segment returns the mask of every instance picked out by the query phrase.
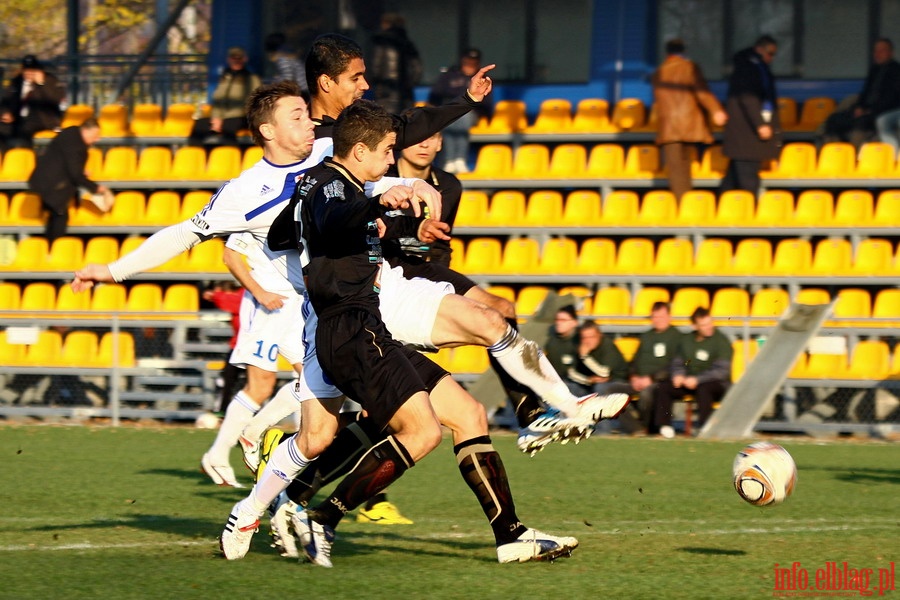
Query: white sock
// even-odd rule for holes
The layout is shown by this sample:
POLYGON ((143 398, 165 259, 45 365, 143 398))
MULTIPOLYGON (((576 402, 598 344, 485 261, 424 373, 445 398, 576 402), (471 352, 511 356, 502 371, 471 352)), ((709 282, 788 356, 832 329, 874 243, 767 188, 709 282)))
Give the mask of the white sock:
POLYGON ((256 441, 260 441, 266 429, 275 425, 293 413, 300 410, 300 401, 307 398, 300 398, 296 395, 304 385, 299 378, 282 385, 271 400, 254 416, 243 430, 242 434, 245 438, 256 441))
POLYGON ((240 434, 261 407, 242 391, 239 391, 229 404, 215 440, 207 453, 213 465, 228 465, 231 448, 237 444, 240 434))
POLYGON ((501 339, 487 348, 512 378, 529 387, 551 406, 571 417, 578 413, 577 399, 570 391, 536 343, 522 337, 510 325, 501 339))
POLYGON ((286 489, 291 481, 305 468, 310 461, 301 452, 296 445, 296 434, 289 439, 279 444, 272 454, 257 482, 247 499, 254 510, 261 515, 280 493, 286 489))

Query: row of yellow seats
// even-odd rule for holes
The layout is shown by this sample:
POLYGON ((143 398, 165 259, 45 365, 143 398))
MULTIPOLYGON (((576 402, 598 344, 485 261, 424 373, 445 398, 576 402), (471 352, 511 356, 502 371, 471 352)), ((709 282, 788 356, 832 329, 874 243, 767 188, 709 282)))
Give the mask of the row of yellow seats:
POLYGON ((538 190, 527 195, 523 191, 507 190, 496 192, 490 197, 484 192, 469 190, 463 192, 455 222, 455 226, 474 227, 600 227, 604 226, 759 227, 900 227, 900 190, 887 190, 880 193, 877 200, 869 190, 850 190, 839 193, 836 202, 831 191, 823 190, 807 190, 799 193, 795 202, 794 194, 786 190, 767 190, 757 199, 751 192, 737 190, 725 192, 717 199, 715 193, 709 190, 693 190, 685 193, 679 201, 669 190, 652 190, 640 197, 636 191, 617 190, 602 198, 596 191, 574 191, 565 196, 556 190, 538 190))
MULTIPOLYGON (((90 239, 85 243, 80 237, 65 236, 57 239, 49 247, 46 239, 42 237, 32 237, 21 240, 16 247, 11 262, 0 265, 0 271, 14 272, 74 271, 89 263, 106 264, 113 261, 137 248, 146 238, 142 236, 128 237, 120 243, 116 238, 108 236, 98 236, 90 239)), ((188 252, 179 255, 150 272, 159 272, 220 273, 227 272, 223 262, 224 242, 221 238, 215 238, 196 245, 188 252)))
MULTIPOLYGON (((69 105, 63 116, 61 128, 79 125, 88 118, 96 116, 100 125, 102 137, 148 136, 163 137, 186 137, 191 133, 195 116, 208 116, 210 107, 204 104, 199 106, 191 103, 172 103, 164 112, 161 105, 153 103, 140 103, 135 105, 130 116, 127 107, 118 103, 101 106, 98 112, 91 105, 79 104, 69 105)), ((52 137, 53 132, 40 132, 40 137, 52 137)))
POLYGON ((892 353, 887 343, 882 340, 864 340, 856 343, 848 354, 805 353, 800 355, 789 374, 789 378, 816 379, 840 379, 881 380, 897 377, 900 373, 900 344, 896 345, 892 353))
POLYGON ((774 250, 772 242, 764 238, 743 238, 734 247, 731 241, 721 238, 709 238, 702 240, 696 250, 690 239, 668 238, 661 241, 658 248, 649 238, 625 238, 618 246, 611 238, 589 238, 580 245, 571 238, 553 238, 543 244, 532 238, 512 238, 504 243, 494 237, 476 237, 465 244, 457 237, 451 241, 453 269, 468 274, 576 275, 619 274, 673 275, 822 276, 877 276, 900 275, 900 259, 889 240, 873 238, 862 240, 854 252, 851 241, 841 238, 831 238, 819 241, 814 250, 811 241, 799 238, 784 239, 776 243, 774 250))
MULTIPOLYGON (((207 205, 213 193, 199 190, 188 192, 183 196, 175 191, 158 191, 150 193, 149 197, 142 191, 125 191, 116 193, 112 209, 107 213, 102 212, 92 203, 83 201, 77 207, 73 205, 69 210, 69 226, 163 226, 190 219, 207 205)), ((9 225, 32 226, 43 226, 47 220, 39 195, 29 192, 17 192, 10 201, 5 194, 0 194, 0 222, 9 225)))
POLYGON ((62 313, 89 311, 94 314, 79 315, 83 317, 96 318, 99 314, 122 313, 132 313, 124 317, 147 318, 148 313, 197 313, 199 309, 199 294, 195 284, 176 284, 161 286, 155 283, 138 283, 129 289, 121 284, 99 284, 88 292, 74 293, 69 285, 56 286, 47 282, 31 282, 22 287, 14 282, 0 282, 0 311, 6 312, 31 311, 54 311, 62 313))
MULTIPOLYGON (((256 145, 243 150, 235 146, 221 146, 213 148, 208 155, 204 148, 192 146, 180 147, 173 153, 170 147, 147 147, 140 151, 135 146, 116 146, 107 150, 105 154, 97 147, 90 148, 85 170, 92 179, 99 181, 177 181, 194 180, 218 183, 234 178, 262 158, 262 149, 256 145)), ((5 152, 0 160, 0 181, 15 182, 27 181, 35 167, 35 151, 30 148, 14 148, 5 152)))
MULTIPOLYGON (((589 98, 578 101, 574 108, 570 99, 552 98, 541 102, 534 122, 529 124, 526 103, 521 100, 501 100, 496 103, 492 117, 482 119, 469 131, 474 134, 543 133, 552 134, 617 133, 625 131, 656 131, 658 124, 656 106, 648 108, 642 100, 635 98, 623 98, 616 102, 610 111, 610 101, 598 98, 589 98)), ((779 98, 778 107, 782 129, 789 131, 814 131, 834 110, 836 104, 833 99, 824 97, 809 98, 799 108, 796 100, 789 98, 779 98)))
POLYGON ((100 335, 91 331, 72 331, 64 336, 57 330, 44 330, 39 332, 36 342, 32 344, 11 343, 5 331, 0 332, 0 364, 7 366, 72 367, 79 368, 109 368, 115 365, 121 367, 133 367, 135 363, 134 337, 128 332, 119 332, 117 342, 116 337, 111 331, 100 335), (116 343, 118 352, 114 353, 114 343, 116 343))
POLYGON ((858 151, 854 145, 843 142, 831 142, 824 144, 818 152, 814 144, 806 142, 787 143, 782 149, 779 158, 768 169, 761 172, 763 179, 788 179, 807 178, 811 179, 852 178, 900 178, 900 165, 897 160, 897 153, 891 145, 883 142, 869 142, 862 145, 858 151))

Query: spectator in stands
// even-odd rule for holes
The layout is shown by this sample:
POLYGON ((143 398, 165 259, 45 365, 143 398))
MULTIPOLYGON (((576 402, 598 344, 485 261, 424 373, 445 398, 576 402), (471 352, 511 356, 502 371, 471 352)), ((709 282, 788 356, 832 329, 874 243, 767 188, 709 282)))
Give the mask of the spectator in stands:
POLYGON ((708 122, 710 118, 718 127, 725 124, 727 116, 718 100, 710 91, 699 66, 684 56, 685 46, 681 39, 672 39, 665 44, 666 58, 653 75, 654 105, 657 111, 658 127, 656 142, 661 147, 668 172, 669 188, 677 198, 692 188, 691 175, 691 147, 701 143, 710 145, 713 141, 708 122))
POLYGON ((305 67, 304 63, 295 51, 287 45, 285 35, 280 32, 275 32, 268 35, 265 39, 264 46, 267 57, 274 67, 275 72, 268 83, 274 83, 285 80, 297 83, 303 91, 308 93, 308 85, 306 81, 305 67))
POLYGON ((196 119, 188 142, 193 145, 210 144, 236 144, 238 131, 249 128, 245 113, 245 103, 251 92, 261 84, 260 78, 246 68, 247 54, 242 48, 233 47, 228 50, 227 60, 229 66, 224 70, 212 95, 211 110, 210 117, 196 119))
POLYGON ((900 63, 893 58, 893 43, 888 38, 880 38, 875 43, 873 50, 873 63, 869 70, 861 91, 853 105, 846 109, 836 111, 829 116, 824 125, 824 141, 846 141, 858 145, 870 138, 876 127, 876 118, 890 110, 900 108, 900 63))
MULTIPOLYGON (((434 166, 435 157, 442 147, 442 134, 439 132, 419 143, 403 149, 396 161, 389 169, 387 175, 425 180, 441 193, 441 215, 439 220, 450 226, 452 230, 461 199, 462 185, 455 176, 434 166)), ((405 254, 421 257, 428 261, 438 263, 449 267, 452 253, 449 241, 439 240, 427 245, 416 238, 401 238, 399 241, 405 254)))
POLYGON ((671 362, 671 378, 658 383, 654 395, 654 421, 650 433, 659 432, 663 437, 670 438, 675 437, 672 425, 672 407, 675 399, 682 399, 691 394, 698 405, 698 429, 702 427, 712 413, 714 403, 721 400, 731 385, 731 364, 733 353, 731 342, 725 335, 716 329, 708 309, 699 306, 691 316, 693 331, 682 335, 671 362))
POLYGON ((545 355, 561 378, 566 379, 568 370, 575 362, 578 352, 579 339, 578 334, 579 321, 575 306, 570 304, 563 306, 557 310, 553 326, 551 326, 548 338, 544 345, 543 350, 545 355))
MULTIPOLYGON (((232 317, 231 322, 233 331, 233 335, 229 341, 229 348, 234 349, 240 327, 240 307, 243 296, 243 288, 235 282, 225 281, 214 284, 212 288, 203 292, 203 299, 209 301, 219 309, 229 313, 232 317)), ((233 364, 227 359, 220 373, 222 391, 219 404, 216 412, 224 414, 231 400, 243 386, 244 375, 245 369, 233 364)))
POLYGON ((372 59, 369 64, 369 76, 375 101, 392 114, 398 114, 414 106, 414 88, 421 81, 423 73, 422 62, 417 48, 409 38, 405 28, 405 22, 402 16, 396 13, 385 13, 381 19, 381 30, 373 36, 372 59))
POLYGON ((759 188, 759 173, 763 162, 777 158, 781 142, 780 126, 777 108, 777 97, 774 79, 769 67, 776 54, 777 44, 772 37, 765 35, 758 39, 753 47, 742 50, 735 54, 733 61, 733 70, 729 83, 726 103, 727 123, 724 130, 723 153, 731 159, 728 170, 721 183, 720 191, 739 189, 757 193, 759 188))
MULTIPOLYGON (((444 137, 442 155, 444 170, 451 173, 468 173, 469 131, 479 118, 489 116, 492 104, 492 96, 489 94, 478 107, 444 129, 444 137)), ((471 47, 462 54, 458 65, 443 71, 431 88, 427 102, 434 106, 440 106, 466 93, 469 80, 481 67, 481 51, 471 47)))
POLYGON ((12 78, 0 101, 0 140, 11 146, 31 146, 33 135, 39 131, 56 129, 61 125, 62 113, 61 106, 66 94, 65 88, 55 76, 47 72, 41 62, 33 55, 28 55, 23 58, 20 73, 12 78))
POLYGON ((101 134, 98 121, 94 118, 89 118, 80 125, 65 128, 53 139, 42 154, 37 157, 36 165, 28 181, 29 189, 41 196, 41 204, 48 212, 45 235, 49 243, 63 235, 67 232, 69 202, 74 198, 78 199, 80 187, 93 194, 110 195, 108 188, 91 180, 84 170, 88 156, 88 148, 99 140, 101 134))
POLYGON ((582 396, 593 392, 604 395, 614 393, 628 393, 631 387, 627 381, 628 367, 626 360, 612 338, 604 335, 597 323, 593 321, 586 321, 578 327, 578 340, 577 354, 574 361, 568 368, 565 379, 572 393, 577 396, 582 396))

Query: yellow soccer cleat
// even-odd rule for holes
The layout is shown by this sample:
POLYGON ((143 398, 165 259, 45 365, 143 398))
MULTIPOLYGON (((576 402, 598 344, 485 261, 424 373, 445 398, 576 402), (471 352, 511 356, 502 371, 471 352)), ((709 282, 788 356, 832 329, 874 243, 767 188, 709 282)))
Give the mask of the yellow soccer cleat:
POLYGON ((369 510, 361 508, 357 515, 357 522, 385 525, 404 525, 413 524, 413 521, 400 514, 398 508, 390 502, 384 501, 376 504, 369 510))
POLYGON ((275 428, 270 428, 264 432, 262 441, 260 445, 259 454, 259 465, 254 476, 257 480, 264 470, 267 463, 270 457, 281 441, 285 434, 282 430, 275 428))

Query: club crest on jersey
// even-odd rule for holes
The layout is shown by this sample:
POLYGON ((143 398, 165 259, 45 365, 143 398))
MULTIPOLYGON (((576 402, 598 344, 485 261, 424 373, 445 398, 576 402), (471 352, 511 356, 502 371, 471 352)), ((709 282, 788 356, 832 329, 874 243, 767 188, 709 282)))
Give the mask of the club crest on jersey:
POLYGON ((334 199, 344 199, 344 186, 343 182, 337 180, 329 183, 322 188, 327 202, 334 199))

